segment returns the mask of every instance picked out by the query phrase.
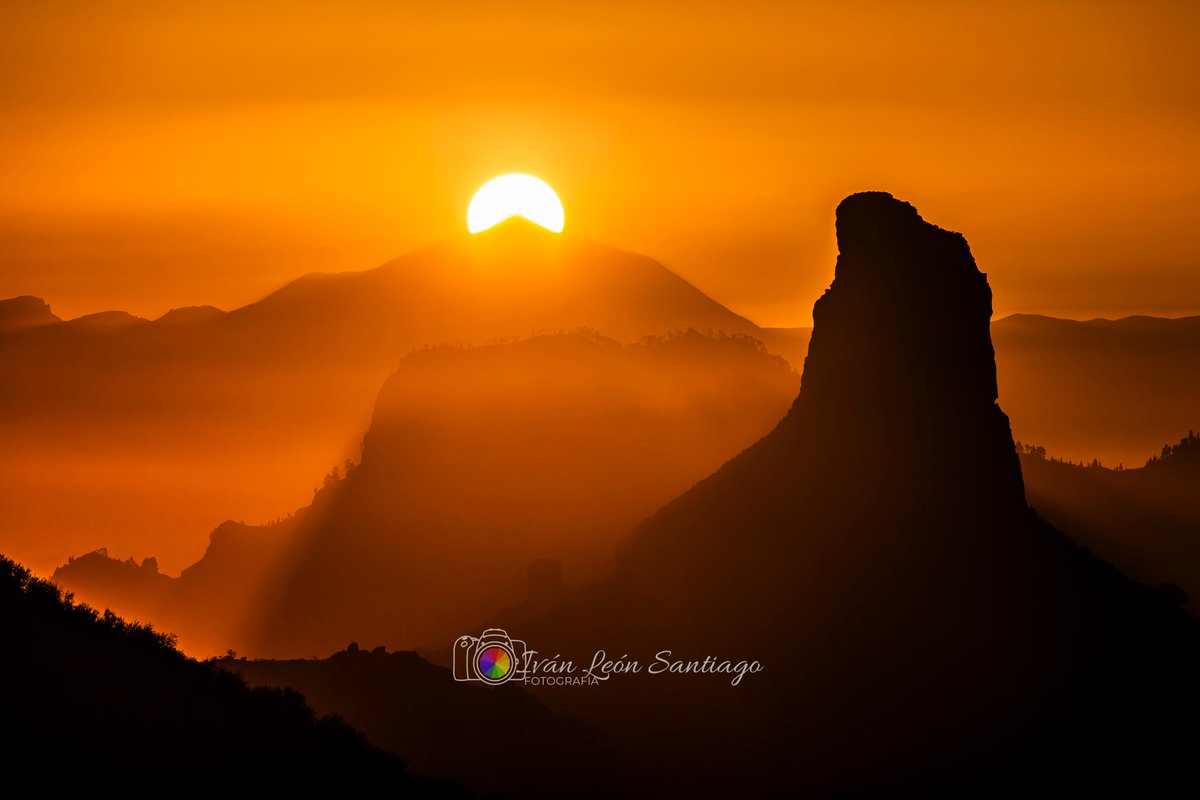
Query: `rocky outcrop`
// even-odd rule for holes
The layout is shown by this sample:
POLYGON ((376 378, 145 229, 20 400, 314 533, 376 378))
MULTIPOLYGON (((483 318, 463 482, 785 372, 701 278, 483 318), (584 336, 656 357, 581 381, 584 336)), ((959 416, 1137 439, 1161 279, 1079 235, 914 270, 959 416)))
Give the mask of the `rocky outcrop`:
POLYGON ((998 406, 995 358, 990 338, 991 294, 985 275, 979 271, 963 236, 926 223, 912 206, 878 191, 849 196, 837 209, 838 258, 833 283, 814 306, 814 336, 804 368, 804 380, 790 424, 807 430, 807 458, 836 459, 838 450, 859 453, 896 470, 885 484, 890 492, 900 491, 972 514, 1001 515, 1010 519, 1025 509, 1021 477, 1007 418, 998 406))
POLYGON ((1007 418, 997 404, 995 361, 989 335, 991 292, 963 237, 925 222, 911 205, 874 191, 848 197, 836 211, 839 252, 834 281, 814 307, 815 325, 799 393, 788 415, 770 436, 657 514, 623 547, 622 568, 656 591, 679 580, 750 581, 753 574, 776 574, 786 583, 816 547, 871 586, 884 585, 910 567, 921 572, 953 549, 977 547, 989 537, 978 532, 1020 523, 1027 513, 1020 470, 1007 418), (710 562, 687 554, 698 546, 731 552, 706 576, 710 562), (950 539, 931 552, 914 546, 935 532, 950 539), (862 559, 860 547, 876 554, 862 559))

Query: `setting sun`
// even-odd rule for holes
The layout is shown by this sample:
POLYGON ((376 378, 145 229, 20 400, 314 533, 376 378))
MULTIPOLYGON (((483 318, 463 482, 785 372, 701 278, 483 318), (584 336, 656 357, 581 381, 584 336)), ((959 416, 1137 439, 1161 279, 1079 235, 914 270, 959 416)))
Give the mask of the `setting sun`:
POLYGON ((496 177, 484 184, 474 195, 469 206, 467 216, 468 229, 472 233, 483 231, 513 216, 520 216, 553 232, 562 232, 564 225, 564 211, 561 201, 550 186, 536 177, 515 173, 496 177))

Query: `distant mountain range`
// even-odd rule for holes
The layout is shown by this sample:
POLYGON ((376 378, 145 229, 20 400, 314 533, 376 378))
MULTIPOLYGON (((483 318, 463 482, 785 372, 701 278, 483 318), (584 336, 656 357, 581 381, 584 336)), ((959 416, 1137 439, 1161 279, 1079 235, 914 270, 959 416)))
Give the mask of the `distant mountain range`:
POLYGON ((1138 466, 1161 446, 1191 429, 1200 428, 1200 316, 1171 319, 1132 317, 1116 320, 1072 321, 1032 315, 1014 315, 992 323, 1001 401, 1013 421, 1014 436, 1023 441, 1037 443, 1056 455, 1076 461, 1097 459, 1109 466, 1138 466))
MULTIPOLYGON (((122 553, 152 551, 171 571, 199 557, 205 532, 222 518, 268 520, 304 504, 320 475, 356 452, 379 388, 403 357, 418 347, 448 343, 473 344, 588 328, 623 342, 691 329, 749 335, 769 343, 772 335, 720 305, 652 259, 573 236, 552 234, 515 218, 483 234, 454 239, 364 272, 306 275, 254 304, 225 313, 210 308, 179 309, 151 322, 115 312, 62 322, 36 297, 0 301, 0 363, 7 385, 0 397, 0 437, 5 442, 0 477, 0 505, 7 510, 0 546, 44 568, 101 544, 122 553)), ((776 351, 796 359, 789 342, 776 351)))

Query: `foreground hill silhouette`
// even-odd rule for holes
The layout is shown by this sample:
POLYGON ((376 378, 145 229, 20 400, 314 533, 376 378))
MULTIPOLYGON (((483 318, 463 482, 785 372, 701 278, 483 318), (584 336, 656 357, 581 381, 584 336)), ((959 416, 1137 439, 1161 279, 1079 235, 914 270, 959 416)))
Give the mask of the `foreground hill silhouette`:
POLYGON ((1192 432, 1176 444, 1167 446, 1141 468, 1117 469, 1103 467, 1098 461, 1088 465, 1074 464, 1046 457, 1044 449, 1032 448, 1021 457, 1029 501, 1041 516, 1103 558, 1119 565, 1125 573, 1154 585, 1170 583, 1183 591, 1175 595, 1195 614, 1200 613, 1200 439, 1192 432))
POLYGON ((0 721, 0 787, 10 791, 28 790, 55 795, 161 796, 165 793, 194 797, 236 792, 325 791, 382 791, 408 797, 460 797, 466 795, 449 785, 408 775, 401 760, 368 746, 361 735, 334 717, 317 718, 299 693, 277 689, 249 689, 238 677, 185 657, 172 647, 170 637, 73 603, 52 584, 33 578, 21 565, 0 556, 0 617, 3 621, 5 682, 0 721))
POLYGON ((527 606, 500 615, 498 622, 537 649, 580 657, 598 648, 647 661, 665 647, 681 658, 758 659, 766 668, 736 687, 715 676, 618 676, 594 693, 543 690, 547 702, 630 736, 661 767, 669 791, 757 792, 784 785, 811 795, 1011 796, 1026 793, 1152 792, 1194 777, 1200 630, 1170 597, 1126 578, 1039 520, 1028 508, 1007 418, 999 408, 989 326, 992 295, 963 237, 926 223, 912 207, 883 193, 864 193, 844 199, 837 212, 838 261, 833 283, 814 309, 815 326, 799 394, 789 414, 772 433, 649 518, 620 549, 617 578, 570 594, 552 610, 527 606))
POLYGON ((260 301, 226 313, 210 308, 178 309, 153 322, 114 312, 63 322, 35 297, 0 302, 0 362, 7 389, 0 396, 0 431, 7 455, 0 476, 0 503, 8 512, 0 546, 44 569, 103 543, 120 552, 153 552, 172 572, 201 555, 204 532, 224 518, 271 519, 306 502, 306 488, 332 464, 353 455, 380 386, 402 357, 415 348, 446 343, 484 344, 494 339, 589 328, 624 342, 691 328, 767 338, 769 334, 717 303, 653 259, 566 234, 553 234, 516 218, 479 235, 457 237, 367 271, 303 276, 260 301))
POLYGON ((528 562, 549 558, 559 561, 572 582, 592 581, 611 573, 613 547, 637 522, 769 431, 785 413, 800 381, 788 364, 751 338, 690 332, 625 344, 587 332, 544 336, 475 348, 445 347, 422 350, 405 358, 380 393, 360 465, 330 478, 309 508, 277 524, 258 527, 226 523, 213 532, 207 554, 175 580, 160 574, 155 563, 141 566, 95 553, 70 561, 53 578, 85 598, 176 631, 189 651, 218 654, 229 647, 258 655, 306 655, 330 652, 348 637, 403 648, 438 643, 478 617, 524 596, 528 562))
POLYGON ((434 665, 412 652, 387 652, 381 647, 368 652, 355 644, 324 659, 266 660, 222 658, 214 662, 254 685, 291 687, 301 692, 318 713, 335 714, 366 733, 372 743, 390 752, 403 754, 414 772, 453 780, 479 796, 538 797, 593 796, 636 793, 636 765, 590 727, 549 712, 535 697, 513 685, 490 688, 454 681, 448 668, 434 665))

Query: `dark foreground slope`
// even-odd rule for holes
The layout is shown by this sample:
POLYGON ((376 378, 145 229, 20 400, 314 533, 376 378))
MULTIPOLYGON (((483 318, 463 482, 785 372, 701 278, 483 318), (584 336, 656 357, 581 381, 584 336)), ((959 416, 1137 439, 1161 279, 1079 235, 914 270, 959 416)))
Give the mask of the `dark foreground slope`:
POLYGON ((216 663, 254 685, 287 686, 300 690, 318 713, 336 714, 367 734, 373 744, 391 752, 403 754, 413 770, 427 775, 450 779, 483 797, 496 793, 512 798, 636 795, 637 778, 634 762, 623 756, 593 728, 551 712, 531 694, 511 684, 493 688, 453 680, 450 669, 430 663, 414 652, 386 652, 381 646, 369 652, 354 645, 323 659, 270 660, 220 659, 216 663))
POLYGON ((275 689, 250 689, 235 676, 183 656, 171 646, 170 637, 73 603, 52 584, 33 578, 18 564, 0 557, 0 618, 3 622, 5 680, 0 701, 0 790, 34 789, 54 795, 207 796, 237 792, 314 789, 329 792, 369 790, 410 797, 460 797, 453 787, 410 776, 399 759, 370 747, 360 734, 335 718, 317 718, 298 692, 275 689))
POLYGON ((883 193, 847 197, 837 211, 839 254, 834 282, 814 308, 815 326, 800 393, 788 416, 771 434, 651 517, 623 546, 617 580, 576 593, 551 612, 523 608, 501 616, 509 632, 544 652, 586 653, 598 647, 647 659, 666 647, 682 658, 758 659, 766 668, 736 686, 684 676, 620 676, 594 693, 544 691, 551 702, 634 737, 643 753, 662 764, 662 790, 716 793, 790 786, 813 796, 914 793, 977 797, 1121 790, 1138 793, 1194 778, 1200 639, 1196 623, 1161 593, 1126 578, 1043 523, 1028 509, 1007 418, 997 405, 995 363, 989 335, 990 291, 962 236, 929 225, 909 206, 883 193))
POLYGON ((1200 613, 1200 438, 1193 433, 1173 445, 1168 446, 1141 468, 1109 469, 1096 462, 1085 466, 1048 458, 1036 448, 1021 455, 1029 502, 1041 516, 1101 557, 1116 564, 1129 575, 1153 585, 1168 583, 1179 587, 1187 596, 1187 608, 1194 614, 1200 613))
POLYGON ((148 557, 139 564, 131 558, 123 560, 109 556, 105 547, 70 559, 53 572, 50 579, 90 605, 112 609, 125 618, 137 620, 174 633, 180 648, 195 657, 207 657, 233 649, 245 652, 247 642, 241 633, 247 626, 247 616, 260 614, 264 584, 274 572, 294 539, 309 507, 287 518, 260 527, 227 520, 210 533, 209 546, 200 560, 184 569, 177 578, 159 571, 156 558, 148 557))

